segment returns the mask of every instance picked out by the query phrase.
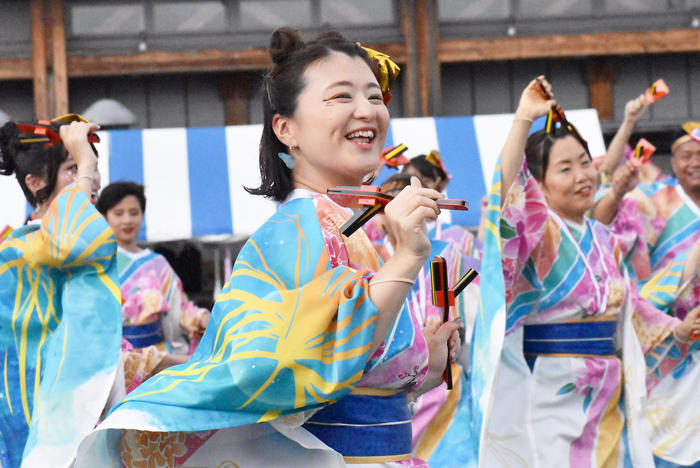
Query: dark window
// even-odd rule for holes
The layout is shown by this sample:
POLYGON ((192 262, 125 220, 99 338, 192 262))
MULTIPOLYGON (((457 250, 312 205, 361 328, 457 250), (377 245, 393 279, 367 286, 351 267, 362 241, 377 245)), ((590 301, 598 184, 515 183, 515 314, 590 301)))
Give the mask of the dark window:
POLYGON ((333 26, 363 26, 393 24, 397 23, 393 2, 389 1, 363 0, 321 0, 321 23, 333 26))
POLYGON ((176 2, 158 3, 154 5, 154 28, 156 33, 167 33, 178 34, 194 32, 218 32, 228 30, 226 8, 222 1, 203 1, 193 2, 176 2))
POLYGON ((137 35, 145 30, 145 7, 140 4, 132 4, 116 5, 75 5, 70 8, 70 16, 71 32, 73 36, 118 36, 137 35))
POLYGON ((438 11, 439 21, 444 22, 454 22, 469 21, 489 19, 504 19, 509 17, 510 13, 510 0, 475 0, 466 2, 463 0, 438 0, 438 11))
POLYGON ((297 28, 310 28, 313 24, 313 18, 311 2, 308 0, 241 0, 239 4, 239 29, 246 31, 271 31, 279 27, 286 26, 297 28))

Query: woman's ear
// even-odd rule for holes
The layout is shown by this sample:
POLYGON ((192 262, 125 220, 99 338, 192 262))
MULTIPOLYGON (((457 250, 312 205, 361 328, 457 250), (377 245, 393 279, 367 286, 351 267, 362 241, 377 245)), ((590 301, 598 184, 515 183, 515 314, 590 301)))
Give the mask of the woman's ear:
POLYGON ((48 181, 46 176, 36 176, 29 173, 25 178, 25 183, 26 185, 35 197, 37 192, 47 186, 48 181))
POLYGON ((294 135, 293 126, 291 121, 292 117, 284 117, 279 114, 275 114, 272 121, 272 129, 279 140, 287 147, 297 147, 298 145, 294 135))

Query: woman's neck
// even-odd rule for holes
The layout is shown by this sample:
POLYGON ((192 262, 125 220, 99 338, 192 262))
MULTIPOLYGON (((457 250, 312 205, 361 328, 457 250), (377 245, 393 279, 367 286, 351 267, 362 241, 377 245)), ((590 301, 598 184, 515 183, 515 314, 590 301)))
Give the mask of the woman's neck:
POLYGON ((584 222, 585 218, 584 214, 566 214, 558 212, 552 210, 563 219, 574 223, 578 225, 582 225, 584 222))
POLYGON ((296 189, 302 189, 317 193, 327 193, 327 189, 339 186, 361 186, 363 178, 355 180, 346 176, 344 177, 336 177, 332 174, 325 173, 314 167, 305 166, 301 161, 298 168, 294 171, 293 178, 293 187, 296 189))
POLYGON ((130 252, 134 253, 138 253, 142 251, 144 249, 139 248, 136 243, 135 241, 133 242, 126 243, 122 242, 118 242, 118 246, 123 249, 130 252))

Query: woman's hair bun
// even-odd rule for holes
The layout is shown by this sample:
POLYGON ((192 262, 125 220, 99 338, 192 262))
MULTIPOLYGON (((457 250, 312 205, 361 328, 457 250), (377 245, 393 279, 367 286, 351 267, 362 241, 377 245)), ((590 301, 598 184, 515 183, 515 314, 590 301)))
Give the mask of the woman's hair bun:
POLYGON ((17 145, 15 141, 18 137, 19 131, 14 123, 8 122, 2 127, 0 127, 0 175, 10 175, 14 172, 15 166, 14 157, 13 157, 11 148, 17 145))
POLYGON ((270 56, 274 64, 278 65, 285 61, 292 53, 304 46, 299 34, 296 30, 286 27, 276 29, 272 34, 269 51, 270 52, 270 56))

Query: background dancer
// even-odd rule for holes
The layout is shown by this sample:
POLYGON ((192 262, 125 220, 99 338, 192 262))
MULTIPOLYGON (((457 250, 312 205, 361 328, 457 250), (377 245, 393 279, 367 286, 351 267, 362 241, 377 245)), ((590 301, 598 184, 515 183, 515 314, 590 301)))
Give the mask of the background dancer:
POLYGON ((146 206, 144 187, 133 182, 123 181, 110 184, 101 191, 96 207, 104 215, 115 234, 118 246, 117 253, 120 286, 122 295, 123 333, 125 338, 138 348, 154 345, 163 350, 167 349, 177 354, 192 354, 209 320, 209 311, 198 307, 187 299, 180 279, 164 257, 148 249, 139 248, 136 241, 141 228, 146 206))
MULTIPOLYGON (((482 261, 483 268, 491 262, 502 263, 505 289, 506 315, 506 333, 494 398, 486 432, 484 466, 616 466, 624 462, 636 467, 654 465, 642 407, 647 394, 646 377, 658 379, 683 363, 691 345, 686 343, 693 331, 700 329, 697 310, 681 321, 660 312, 642 298, 621 271, 621 257, 609 230, 584 215, 593 206, 597 174, 584 140, 568 122, 528 135, 533 120, 551 112, 556 102, 545 97, 539 83, 533 80, 523 93, 497 169, 502 185, 499 226, 503 252, 497 257, 486 256, 482 261)), ((548 93, 550 85, 541 77, 548 93)), ((498 293, 482 289, 484 294, 498 293)))

